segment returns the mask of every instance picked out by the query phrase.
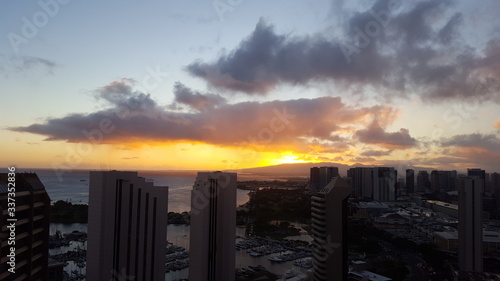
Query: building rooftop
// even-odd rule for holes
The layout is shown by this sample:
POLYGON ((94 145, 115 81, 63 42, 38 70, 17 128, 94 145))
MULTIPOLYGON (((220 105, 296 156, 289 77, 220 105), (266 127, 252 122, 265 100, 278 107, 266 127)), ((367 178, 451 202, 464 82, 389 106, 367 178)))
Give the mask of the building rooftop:
POLYGON ((445 207, 456 210, 458 210, 458 205, 444 202, 440 201, 432 200, 426 200, 428 203, 433 204, 440 206, 445 207))

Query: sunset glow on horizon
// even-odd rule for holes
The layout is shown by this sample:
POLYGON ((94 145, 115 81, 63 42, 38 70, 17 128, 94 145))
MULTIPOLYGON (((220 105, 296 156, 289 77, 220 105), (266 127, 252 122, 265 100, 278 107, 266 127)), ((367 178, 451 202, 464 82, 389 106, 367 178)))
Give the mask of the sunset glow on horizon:
POLYGON ((497 1, 421 1, 411 2, 378 0, 361 3, 322 0, 312 3, 294 0, 269 3, 265 1, 240 1, 224 11, 217 10, 211 2, 167 2, 143 4, 132 2, 118 5, 112 2, 83 3, 72 1, 61 5, 45 24, 36 25, 36 12, 45 13, 38 3, 5 2, 0 14, 0 83, 2 91, 0 165, 24 168, 83 169, 188 170, 233 170, 282 164, 327 162, 348 165, 415 167, 464 171, 468 168, 482 168, 490 172, 500 172, 500 23, 497 19, 500 7, 497 1), (37 28, 27 35, 26 20, 37 28))

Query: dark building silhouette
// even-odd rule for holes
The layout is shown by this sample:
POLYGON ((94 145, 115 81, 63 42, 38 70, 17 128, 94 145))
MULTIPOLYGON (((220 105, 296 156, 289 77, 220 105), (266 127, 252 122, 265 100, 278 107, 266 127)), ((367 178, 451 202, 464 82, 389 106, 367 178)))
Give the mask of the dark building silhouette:
POLYGON ((429 188, 430 188, 431 184, 430 185, 429 173, 426 171, 419 171, 417 177, 417 187, 418 191, 424 191, 429 188))
POLYGON ((319 180, 320 182, 319 189, 321 189, 325 186, 329 184, 334 177, 338 177, 339 176, 338 167, 334 167, 328 166, 329 167, 324 166, 326 167, 320 167, 319 170, 319 180))
POLYGON ((347 236, 348 199, 352 191, 350 186, 347 181, 337 176, 327 185, 311 198, 313 253, 313 269, 314 281, 340 280, 338 281, 348 280, 348 259, 347 236))
POLYGON ((486 180, 486 174, 485 170, 479 169, 475 168, 477 169, 467 169, 467 176, 470 177, 475 177, 479 178, 483 180, 482 187, 482 191, 484 195, 485 190, 486 180))
POLYGON ((459 195, 459 216, 458 235, 459 241, 458 250, 459 266, 460 270, 466 271, 483 272, 483 207, 483 202, 484 180, 476 175, 470 177, 461 177, 457 180, 459 195))
POLYGON ((353 195, 356 197, 373 198, 373 168, 363 167, 355 167, 348 170, 348 176, 351 180, 351 184, 353 189, 353 195))
POLYGON ((491 187, 494 193, 495 202, 496 212, 496 216, 499 216, 500 218, 500 174, 495 172, 490 175, 491 183, 491 187))
POLYGON ((310 183, 309 187, 311 191, 316 192, 319 190, 320 182, 320 175, 319 168, 317 167, 313 167, 311 168, 310 169, 310 183))
POLYGON ((48 252, 50 199, 43 184, 35 173, 15 173, 15 216, 16 222, 10 221, 8 201, 9 195, 9 182, 9 177, 7 173, 0 173, 0 236, 1 240, 0 253, 0 281, 8 281, 19 280, 28 281, 33 281, 37 280, 48 281, 48 252), (10 251, 12 246, 15 246, 15 273, 9 272, 10 251), (10 245, 7 240, 11 235, 10 228, 6 227, 15 222, 15 245, 10 245))
POLYGON ((395 201, 397 196, 397 171, 392 167, 374 167, 373 170, 373 200, 378 201, 395 201))
POLYGON ((412 169, 406 169, 406 190, 407 194, 415 192, 415 188, 414 190, 415 185, 415 181, 414 170, 412 169))
POLYGON ((435 170, 431 172, 430 180, 431 182, 431 187, 432 191, 441 192, 451 191, 456 189, 455 186, 456 181, 457 177, 457 171, 441 171, 435 170))
POLYGON ((310 189, 313 193, 318 191, 325 186, 335 177, 339 176, 338 167, 335 167, 326 166, 322 167, 314 167, 310 169, 310 189))

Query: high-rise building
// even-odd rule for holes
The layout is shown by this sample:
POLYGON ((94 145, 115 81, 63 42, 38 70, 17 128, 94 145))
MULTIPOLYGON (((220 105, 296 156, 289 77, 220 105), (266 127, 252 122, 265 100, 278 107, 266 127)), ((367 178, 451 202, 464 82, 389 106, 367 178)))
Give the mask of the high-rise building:
POLYGON ((431 188, 433 191, 442 192, 455 190, 455 184, 457 176, 457 172, 455 171, 441 171, 435 170, 431 172, 430 181, 431 179, 431 188))
POLYGON ((495 172, 491 174, 490 177, 492 188, 495 192, 498 190, 500 190, 500 174, 496 172, 495 172))
POLYGON ((392 167, 374 167, 373 170, 373 200, 378 201, 395 201, 397 192, 396 187, 397 171, 392 167))
POLYGON ((412 169, 406 169, 406 182, 405 180, 406 188, 406 193, 409 194, 414 192, 416 190, 414 189, 415 179, 414 170, 412 169))
POLYGON ((459 245, 458 249, 459 259, 459 268, 464 271, 483 272, 483 225, 482 212, 484 181, 481 177, 473 176, 471 177, 461 177, 457 180, 459 195, 459 223, 458 227, 459 237, 459 245))
POLYGON ((313 275, 315 281, 338 280, 340 281, 347 280, 348 274, 347 221, 348 203, 348 199, 352 191, 347 181, 339 177, 336 177, 311 198, 313 250, 313 275))
POLYGON ((237 177, 236 173, 208 172, 199 172, 192 190, 191 200, 190 243, 190 254, 189 281, 204 281, 235 280, 235 260, 236 218, 236 193, 237 177))
POLYGON ((477 169, 467 169, 467 176, 472 177, 478 177, 484 180, 485 180, 485 170, 479 169, 475 168, 477 169))
POLYGON ((314 167, 310 168, 310 183, 309 187, 311 191, 316 192, 319 190, 320 180, 320 171, 318 167, 314 167))
POLYGON ((494 192, 495 204, 497 211, 497 215, 500 216, 500 174, 496 172, 490 175, 491 183, 491 188, 493 191, 494 192))
POLYGON ((159 187, 141 177, 135 172, 105 171, 91 171, 89 185, 89 207, 87 253, 87 280, 126 280, 157 281, 165 279, 165 256, 168 204, 168 187, 159 187))
POLYGON ((373 198, 373 182, 372 178, 373 176, 372 172, 372 168, 364 167, 355 167, 348 170, 348 175, 351 179, 353 190, 354 196, 358 197, 373 198))
POLYGON ((319 167, 319 179, 320 183, 319 188, 320 189, 329 184, 332 179, 339 176, 338 167, 323 166, 325 167, 319 167))
POLYGON ((429 173, 426 171, 419 171, 417 177, 417 187, 418 191, 424 191, 430 187, 429 173))
POLYGON ((37 280, 48 281, 48 255, 50 199, 43 184, 35 173, 0 173, 0 236, 1 240, 0 251, 0 281, 15 280, 37 280))
POLYGON ((485 194, 486 192, 489 196, 490 195, 494 193, 493 187, 492 189, 491 174, 489 173, 485 173, 485 194))

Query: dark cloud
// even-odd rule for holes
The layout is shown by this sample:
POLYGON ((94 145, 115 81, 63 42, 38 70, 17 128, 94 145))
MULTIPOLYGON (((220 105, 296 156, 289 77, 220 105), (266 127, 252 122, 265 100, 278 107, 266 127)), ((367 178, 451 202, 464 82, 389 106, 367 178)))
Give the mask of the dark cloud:
POLYGON ((391 154, 392 152, 392 150, 383 151, 379 150, 366 150, 368 151, 364 151, 360 154, 363 156, 374 157, 386 156, 391 154))
POLYGON ((230 91, 237 91, 249 94, 266 94, 281 84, 305 84, 318 81, 335 81, 337 85, 357 85, 373 87, 385 95, 394 94, 405 96, 409 93, 418 93, 428 102, 446 99, 471 99, 500 101, 500 90, 476 92, 478 84, 485 80, 500 81, 500 44, 498 38, 491 38, 487 46, 475 47, 477 42, 467 42, 462 34, 464 18, 462 14, 453 12, 453 1, 435 1, 405 2, 403 7, 389 7, 390 0, 379 0, 368 10, 351 14, 344 22, 343 36, 331 39, 322 34, 314 34, 307 36, 296 36, 292 34, 277 34, 272 26, 261 19, 252 33, 231 51, 220 56, 213 62, 196 61, 187 66, 187 71, 194 76, 204 79, 210 86, 230 91))
POLYGON ((204 111, 212 108, 219 105, 226 103, 226 99, 219 95, 213 94, 202 94, 198 92, 192 90, 181 83, 177 82, 174 86, 175 103, 176 102, 187 105, 192 108, 199 111, 204 111))
POLYGON ((379 124, 377 121, 373 121, 366 129, 359 130, 354 134, 358 139, 361 142, 369 144, 375 144, 383 147, 395 149, 404 149, 416 146, 418 143, 416 139, 410 136, 408 129, 401 128, 398 132, 385 132, 383 128, 379 124))
POLYGON ((459 28, 462 24, 463 20, 463 15, 460 13, 455 13, 449 20, 445 26, 439 31, 438 36, 440 41, 444 44, 448 44, 452 42, 460 36, 459 29, 459 28))
POLYGON ((441 142, 441 146, 447 147, 448 146, 453 146, 473 148, 482 148, 486 149, 490 151, 496 151, 500 152, 500 139, 496 135, 492 134, 482 134, 477 133, 473 134, 468 134, 456 135, 450 138, 443 139, 441 142))
MULTIPOLYGON (((197 141, 218 145, 233 146, 247 145, 258 147, 271 146, 275 148, 284 147, 306 151, 313 145, 307 139, 316 139, 335 147, 339 147, 339 138, 335 136, 335 132, 377 116, 385 116, 390 119, 393 108, 385 106, 353 107, 345 105, 339 97, 324 97, 312 99, 301 99, 285 101, 226 103, 202 111, 184 112, 170 110, 165 106, 159 106, 149 95, 132 90, 134 81, 123 79, 96 90, 96 97, 107 102, 110 107, 88 114, 73 114, 60 118, 51 118, 42 123, 38 123, 25 126, 8 128, 12 131, 33 133, 47 136, 47 140, 61 140, 71 142, 117 143, 138 142, 197 141)), ((193 92, 184 86, 184 91, 193 92)))

